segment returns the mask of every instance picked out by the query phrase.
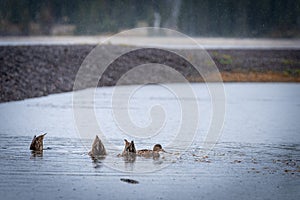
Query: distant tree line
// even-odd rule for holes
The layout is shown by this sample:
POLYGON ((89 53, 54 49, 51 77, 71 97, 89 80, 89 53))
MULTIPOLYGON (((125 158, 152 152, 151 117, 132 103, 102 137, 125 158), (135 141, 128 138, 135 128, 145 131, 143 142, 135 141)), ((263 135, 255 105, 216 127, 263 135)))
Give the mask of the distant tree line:
POLYGON ((86 35, 94 35, 110 33, 115 33, 119 31, 136 27, 149 26, 154 26, 171 28, 193 36, 245 37, 300 37, 300 0, 160 0, 62 0, 0 0, 0 35, 52 35, 63 34, 86 35))

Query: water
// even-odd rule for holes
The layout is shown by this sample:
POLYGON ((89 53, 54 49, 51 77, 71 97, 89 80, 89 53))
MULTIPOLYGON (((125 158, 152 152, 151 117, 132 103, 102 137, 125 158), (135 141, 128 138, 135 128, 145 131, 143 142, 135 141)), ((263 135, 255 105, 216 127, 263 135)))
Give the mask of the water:
MULTIPOLYGON (((174 34, 178 37, 158 37, 136 36, 126 36, 123 32, 121 37, 114 37, 108 41, 109 36, 55 36, 47 37, 43 36, 27 37, 0 37, 0 46, 40 45, 80 45, 84 44, 91 45, 95 45, 101 43, 105 44, 122 45, 144 46, 151 47, 161 48, 176 49, 195 49, 195 43, 191 44, 190 40, 186 38, 182 38, 178 33, 174 34)), ((192 38, 205 49, 300 49, 300 39, 270 39, 266 38, 262 39, 244 38, 243 39, 237 38, 192 38)), ((173 31, 159 30, 168 33, 173 31)), ((133 30, 134 31, 140 32, 137 30, 133 30)))
MULTIPOLYGON (((0 164, 1 172, 0 195, 5 199, 65 199, 80 199, 84 198, 95 199, 103 198, 108 199, 146 198, 157 199, 197 199, 201 198, 212 199, 231 199, 235 198, 252 199, 297 199, 299 195, 300 155, 300 126, 299 122, 300 114, 300 84, 264 83, 233 83, 225 84, 226 96, 226 115, 223 132, 218 142, 210 152, 204 152, 201 146, 204 137, 209 125, 211 113, 211 101, 204 84, 192 84, 193 88, 196 92, 199 105, 200 123, 195 139, 190 147, 185 152, 181 153, 174 147, 168 146, 178 125, 179 113, 178 102, 173 94, 154 85, 147 86, 136 92, 131 99, 130 111, 133 121, 141 127, 149 122, 148 109, 158 103, 164 106, 166 113, 166 124, 159 134, 149 138, 134 138, 121 133, 114 121, 111 112, 112 107, 110 98, 113 91, 112 87, 98 88, 95 97, 95 113, 103 131, 108 139, 116 148, 106 147, 109 154, 104 160, 94 161, 87 155, 92 139, 82 139, 75 124, 72 108, 72 93, 57 94, 44 97, 0 104, 0 164), (155 143, 160 142, 169 153, 161 154, 160 159, 148 159, 137 157, 135 162, 128 162, 124 158, 116 156, 122 151, 124 138, 135 139, 137 148, 150 148, 155 143), (43 132, 48 132, 44 142, 45 149, 42 155, 34 155, 29 150, 29 145, 34 134, 38 134, 43 132), (150 169, 155 169, 148 173, 134 173, 135 170, 143 165, 150 169), (131 184, 120 181, 121 177, 137 180, 139 184, 131 184)), ((80 104, 83 109, 89 109, 87 102, 83 100, 80 104)))

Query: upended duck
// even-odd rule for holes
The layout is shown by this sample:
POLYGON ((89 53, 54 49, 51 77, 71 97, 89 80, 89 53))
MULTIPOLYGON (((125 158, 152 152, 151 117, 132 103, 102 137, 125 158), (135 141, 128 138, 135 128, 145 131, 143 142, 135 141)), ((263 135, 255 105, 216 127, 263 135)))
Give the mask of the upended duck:
POLYGON ((122 153, 122 156, 131 155, 136 154, 136 150, 135 146, 134 141, 128 142, 125 138, 124 140, 125 144, 124 149, 122 153))
POLYGON ((88 154, 92 157, 96 157, 103 156, 107 155, 106 150, 103 144, 97 135, 96 136, 92 145, 92 149, 91 150, 88 154))
POLYGON ((30 146, 30 150, 35 151, 39 151, 39 152, 43 151, 43 141, 44 137, 47 133, 40 135, 36 137, 36 135, 34 135, 33 139, 30 146))

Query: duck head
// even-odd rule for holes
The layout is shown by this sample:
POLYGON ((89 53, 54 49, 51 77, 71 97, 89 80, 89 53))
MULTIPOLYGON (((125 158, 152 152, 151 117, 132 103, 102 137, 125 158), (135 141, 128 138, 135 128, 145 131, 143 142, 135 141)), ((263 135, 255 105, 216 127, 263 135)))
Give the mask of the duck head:
POLYGON ((153 148, 153 151, 158 152, 160 151, 165 152, 165 150, 161 147, 163 146, 159 144, 155 144, 153 148))

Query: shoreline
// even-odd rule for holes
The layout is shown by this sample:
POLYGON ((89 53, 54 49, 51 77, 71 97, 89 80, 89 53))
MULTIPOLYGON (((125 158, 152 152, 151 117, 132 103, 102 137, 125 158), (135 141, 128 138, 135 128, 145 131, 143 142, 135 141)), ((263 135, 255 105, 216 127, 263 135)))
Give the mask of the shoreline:
MULTIPOLYGON (((75 78, 78 70, 85 58, 96 45, 35 45, 33 46, 0 46, 0 71, 1 89, 0 102, 4 102, 18 100, 22 100, 28 98, 44 96, 55 93, 67 92, 72 91, 75 78)), ((294 49, 208 49, 207 51, 220 71, 224 82, 300 82, 300 50, 294 49)), ((168 66, 172 66, 176 70, 186 77, 190 82, 203 82, 202 77, 197 74, 188 61, 183 61, 162 51, 154 51, 149 48, 138 53, 138 55, 126 55, 127 57, 122 58, 111 64, 100 79, 98 86, 112 86, 116 84, 117 80, 129 70, 138 65, 149 62, 163 63, 168 66)), ((125 50, 133 47, 118 45, 102 45, 105 50, 105 55, 101 55, 101 59, 105 62, 113 59, 125 50)), ((189 50, 177 50, 178 52, 183 51, 188 52, 190 59, 197 59, 197 50, 193 49, 189 50)), ((91 87, 89 80, 81 85, 80 89, 91 87)), ((89 73, 97 75, 97 69, 92 67, 89 73)), ((99 80, 97 76, 88 77, 90 81, 99 80)))

